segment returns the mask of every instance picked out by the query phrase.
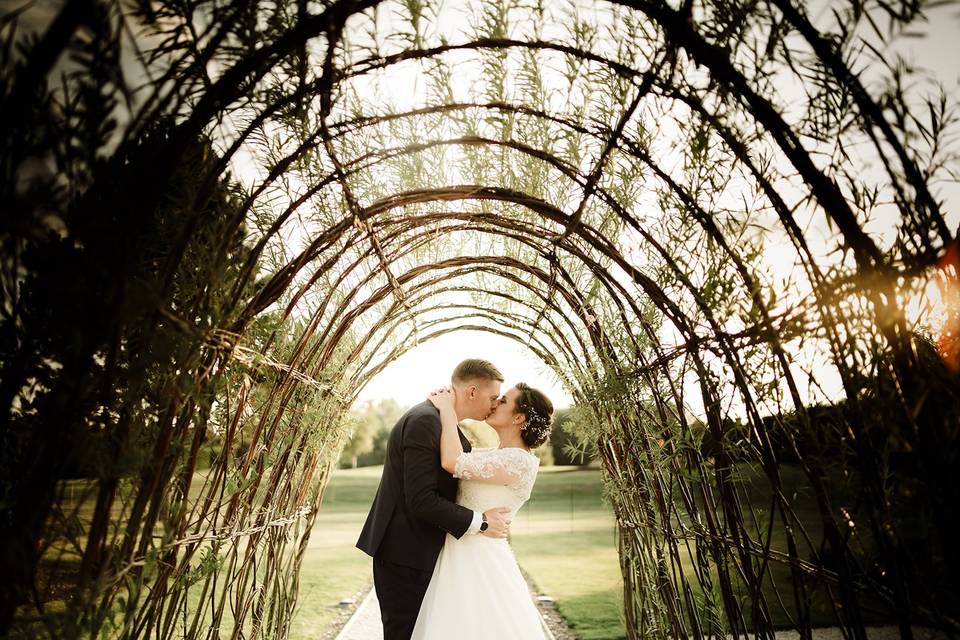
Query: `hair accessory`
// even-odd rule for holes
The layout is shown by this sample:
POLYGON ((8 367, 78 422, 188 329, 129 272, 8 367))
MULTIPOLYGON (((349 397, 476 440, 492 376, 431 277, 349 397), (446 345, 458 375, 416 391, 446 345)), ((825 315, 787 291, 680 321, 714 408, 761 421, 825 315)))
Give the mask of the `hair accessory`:
POLYGON ((525 431, 536 435, 539 440, 549 429, 550 423, 549 419, 534 409, 530 408, 527 412, 527 417, 525 427, 525 431))

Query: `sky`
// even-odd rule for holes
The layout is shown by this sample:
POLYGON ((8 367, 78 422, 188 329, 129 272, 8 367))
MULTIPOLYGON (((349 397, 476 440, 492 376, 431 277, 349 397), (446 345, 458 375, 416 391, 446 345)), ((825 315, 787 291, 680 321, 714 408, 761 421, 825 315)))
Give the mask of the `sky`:
POLYGON ((444 335, 415 348, 389 365, 360 392, 357 402, 393 398, 402 406, 411 405, 424 400, 431 390, 449 383, 450 374, 459 362, 468 358, 484 358, 496 365, 505 376, 502 392, 517 382, 524 382, 546 393, 557 409, 571 405, 571 397, 562 387, 555 376, 533 353, 510 339, 479 331, 462 331, 444 335))

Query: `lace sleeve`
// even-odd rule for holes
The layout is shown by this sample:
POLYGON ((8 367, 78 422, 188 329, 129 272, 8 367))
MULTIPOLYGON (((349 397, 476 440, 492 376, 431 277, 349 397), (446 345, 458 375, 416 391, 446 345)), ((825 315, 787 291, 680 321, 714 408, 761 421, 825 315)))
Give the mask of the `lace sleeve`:
POLYGON ((530 469, 537 460, 533 455, 517 448, 495 449, 497 448, 462 453, 456 461, 454 477, 469 480, 475 480, 492 484, 515 485, 524 480, 529 474, 530 469))

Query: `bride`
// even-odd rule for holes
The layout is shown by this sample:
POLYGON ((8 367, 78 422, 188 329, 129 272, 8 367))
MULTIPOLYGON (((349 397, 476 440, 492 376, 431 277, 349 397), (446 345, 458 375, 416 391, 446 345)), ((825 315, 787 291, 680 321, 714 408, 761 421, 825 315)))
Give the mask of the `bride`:
MULTIPOLYGON (((447 534, 421 605, 412 636, 412 640, 490 638, 527 640, 545 638, 540 619, 507 539, 482 536, 464 536, 458 539, 447 534)), ((531 495, 540 460, 530 451, 546 441, 554 406, 543 393, 520 382, 504 395, 486 421, 499 434, 501 447, 464 452, 459 438, 453 390, 445 389, 434 392, 428 400, 439 409, 442 426, 440 442, 441 466, 460 480, 456 503, 480 512, 504 504, 511 510, 506 519, 511 520, 531 495)))

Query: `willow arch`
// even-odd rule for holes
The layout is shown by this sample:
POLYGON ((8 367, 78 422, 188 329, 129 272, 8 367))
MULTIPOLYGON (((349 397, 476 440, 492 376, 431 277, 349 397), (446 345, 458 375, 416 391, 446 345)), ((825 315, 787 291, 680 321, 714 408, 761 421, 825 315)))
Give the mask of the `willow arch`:
POLYGON ((313 5, 169 3, 128 11, 103 2, 68 3, 38 41, 23 41, 13 19, 2 23, 7 43, 25 42, 31 56, 4 58, 3 118, 36 125, 37 134, 12 133, 3 151, 4 176, 20 176, 32 156, 54 158, 38 183, 69 187, 50 201, 9 181, 3 196, 17 210, 58 216, 69 247, 24 224, 6 233, 5 281, 22 284, 5 307, 1 397, 12 406, 4 428, 4 517, 0 630, 18 625, 38 635, 203 636, 228 627, 232 637, 286 636, 297 595, 297 573, 344 430, 340 417, 361 388, 393 359, 424 341, 464 329, 487 331, 522 343, 556 371, 590 421, 617 517, 628 638, 772 634, 785 620, 811 638, 813 598, 828 603, 845 634, 864 638, 864 612, 878 602, 895 609, 904 638, 916 619, 956 634, 960 621, 944 579, 897 535, 900 492, 924 485, 909 504, 930 517, 933 544, 948 576, 960 569, 960 558, 947 540, 960 524, 950 507, 960 495, 948 468, 956 459, 956 382, 903 309, 956 239, 932 186, 952 169, 937 147, 957 125, 931 100, 929 122, 898 119, 917 97, 855 73, 857 43, 865 20, 888 19, 894 33, 922 17, 913 3, 869 5, 851 0, 825 26, 814 26, 802 5, 786 0, 732 7, 718 3, 596 2, 589 9, 478 1, 465 39, 448 40, 439 6, 344 0, 313 5), (155 38, 154 57, 138 58, 149 80, 115 134, 110 133, 124 85, 120 52, 133 25, 155 38), (72 543, 80 567, 55 584, 73 594, 60 614, 45 613, 42 598, 28 593, 39 576, 56 575, 72 543), (426 90, 381 110, 362 83, 411 71, 426 90), (820 521, 804 522, 783 490, 781 469, 793 465, 809 484, 820 521), (80 467, 93 514, 77 535, 61 480, 80 467), (84 45, 94 52, 84 71, 106 89, 91 91, 82 73, 54 82, 59 57, 84 45), (757 465, 770 501, 761 524, 737 465, 757 465), (75 98, 79 117, 28 106, 36 93, 75 98), (68 322, 86 295, 103 290, 103 308, 78 329, 68 322), (890 197, 894 239, 869 228, 881 194, 890 197), (860 510, 830 480, 833 467, 857 479, 860 510), (147 257, 109 252, 108 240, 130 232, 147 257), (785 239, 795 268, 778 275, 771 258, 785 239), (821 365, 840 381, 832 393, 803 390, 821 383, 821 365), (796 110, 783 78, 812 91, 796 110), (808 229, 823 221, 835 226, 825 248, 808 229), (61 155, 64 131, 91 146, 61 155), (73 290, 52 285, 73 267, 82 282, 73 290), (457 61, 476 84, 461 88, 450 71, 457 61), (260 169, 256 177, 225 178, 245 163, 260 169), (376 12, 392 10, 402 17, 385 26, 376 12), (210 469, 197 474, 201 452, 210 453, 210 469), (83 247, 98 247, 111 257, 102 263, 83 247))

